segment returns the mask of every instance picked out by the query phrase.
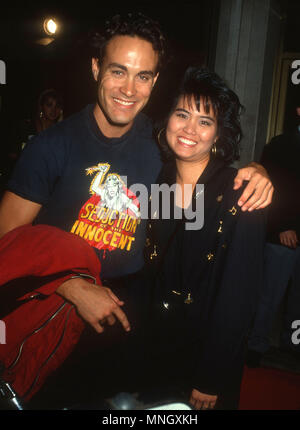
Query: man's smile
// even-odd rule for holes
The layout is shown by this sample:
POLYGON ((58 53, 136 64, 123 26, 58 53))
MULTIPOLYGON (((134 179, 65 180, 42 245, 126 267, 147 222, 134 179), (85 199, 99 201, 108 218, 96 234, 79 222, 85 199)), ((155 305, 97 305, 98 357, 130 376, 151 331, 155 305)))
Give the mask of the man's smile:
POLYGON ((113 99, 116 104, 128 107, 132 106, 137 102, 133 101, 128 101, 121 99, 113 97, 113 99))

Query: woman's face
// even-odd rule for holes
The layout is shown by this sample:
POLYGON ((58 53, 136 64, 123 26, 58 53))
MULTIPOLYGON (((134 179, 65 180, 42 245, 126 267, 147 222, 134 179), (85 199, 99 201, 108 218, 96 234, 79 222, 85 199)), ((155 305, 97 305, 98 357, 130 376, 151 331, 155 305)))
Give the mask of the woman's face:
POLYGON ((187 161, 201 161, 208 158, 213 144, 217 138, 217 120, 212 109, 206 114, 202 101, 198 110, 193 99, 189 101, 187 98, 182 96, 179 100, 177 105, 168 122, 166 130, 166 136, 168 144, 175 154, 177 158, 187 161))
POLYGON ((57 102, 53 97, 49 97, 49 99, 48 97, 43 105, 42 104, 42 109, 44 117, 48 120, 52 121, 56 121, 58 120, 61 113, 61 108, 57 103, 57 102))

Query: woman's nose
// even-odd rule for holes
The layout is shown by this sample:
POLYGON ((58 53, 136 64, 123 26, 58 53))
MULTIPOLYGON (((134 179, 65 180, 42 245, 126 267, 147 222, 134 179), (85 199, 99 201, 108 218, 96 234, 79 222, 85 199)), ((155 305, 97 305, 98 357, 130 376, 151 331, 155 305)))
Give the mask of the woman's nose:
POLYGON ((192 119, 188 119, 188 120, 185 125, 184 127, 184 131, 188 134, 190 134, 194 135, 196 132, 196 124, 192 119))

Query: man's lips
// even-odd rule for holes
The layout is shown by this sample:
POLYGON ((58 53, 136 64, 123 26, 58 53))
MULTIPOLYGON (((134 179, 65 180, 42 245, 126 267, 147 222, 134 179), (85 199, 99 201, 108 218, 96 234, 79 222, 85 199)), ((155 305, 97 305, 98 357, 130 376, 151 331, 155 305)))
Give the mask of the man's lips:
POLYGON ((122 99, 118 99, 120 98, 113 97, 113 101, 120 106, 128 107, 132 107, 136 102, 137 101, 129 101, 122 99))
POLYGON ((179 143, 183 145, 183 146, 187 146, 189 147, 194 146, 198 143, 197 142, 187 138, 180 136, 178 138, 179 143))

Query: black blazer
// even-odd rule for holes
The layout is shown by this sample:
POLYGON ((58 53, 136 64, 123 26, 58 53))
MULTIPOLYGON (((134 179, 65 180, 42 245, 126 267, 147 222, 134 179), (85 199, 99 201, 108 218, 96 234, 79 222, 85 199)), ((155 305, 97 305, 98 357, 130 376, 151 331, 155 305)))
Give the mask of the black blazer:
MULTIPOLYGON (((204 184, 204 227, 199 231, 186 230, 184 221, 155 219, 149 220, 146 253, 148 274, 153 280, 153 315, 164 315, 163 319, 159 320, 158 329, 166 337, 161 343, 172 353, 176 354, 181 348, 186 359, 182 366, 191 368, 191 388, 195 388, 202 392, 213 394, 225 393, 234 386, 239 390, 246 337, 254 316, 257 299, 263 280, 263 260, 265 237, 265 211, 242 212, 237 204, 241 190, 233 191, 233 182, 237 170, 226 166, 223 161, 212 158, 197 182, 204 184), (168 326, 169 332, 176 331, 176 336, 163 332, 159 325, 169 318, 171 322, 168 326)), ((176 168, 174 164, 170 163, 164 167, 157 182, 170 184, 175 183, 176 168)))

